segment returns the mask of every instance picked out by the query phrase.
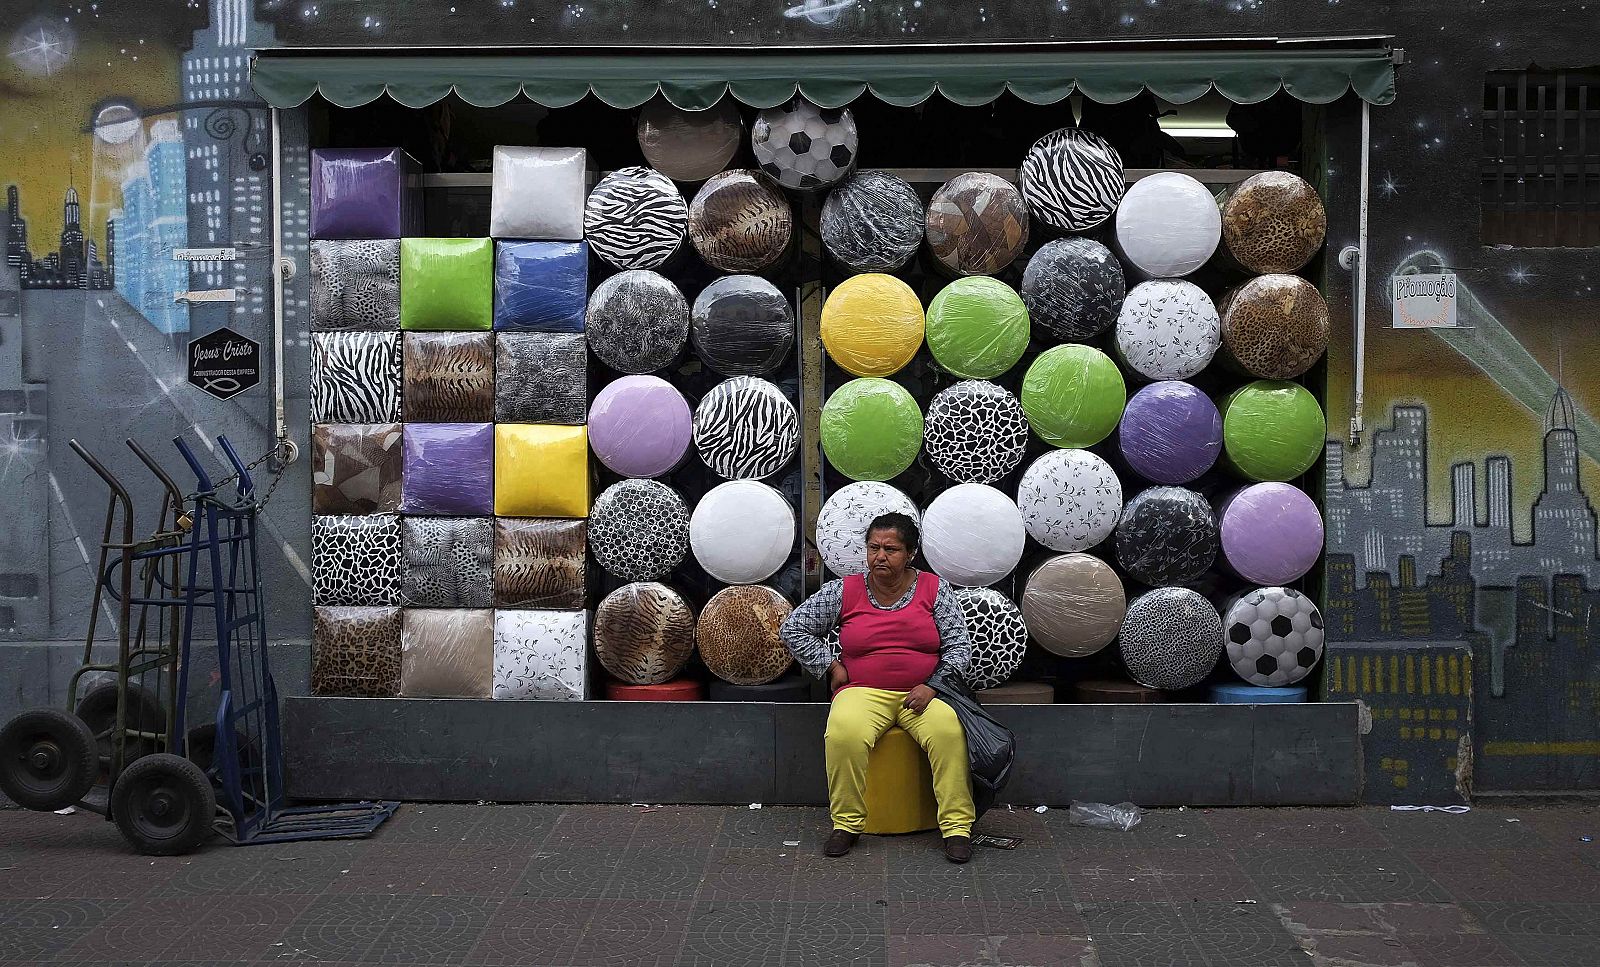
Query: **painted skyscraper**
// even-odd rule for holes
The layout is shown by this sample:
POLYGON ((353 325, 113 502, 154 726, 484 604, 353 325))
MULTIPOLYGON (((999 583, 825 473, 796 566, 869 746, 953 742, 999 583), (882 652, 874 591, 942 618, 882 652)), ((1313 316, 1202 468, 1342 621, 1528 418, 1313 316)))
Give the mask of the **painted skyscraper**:
POLYGON ((115 274, 115 287, 127 302, 164 335, 189 332, 189 307, 174 300, 176 295, 189 289, 188 264, 173 259, 172 251, 188 245, 187 189, 183 137, 176 120, 163 119, 152 125, 144 158, 129 168, 122 183, 123 208, 111 218, 121 227, 117 234, 118 270, 115 274))

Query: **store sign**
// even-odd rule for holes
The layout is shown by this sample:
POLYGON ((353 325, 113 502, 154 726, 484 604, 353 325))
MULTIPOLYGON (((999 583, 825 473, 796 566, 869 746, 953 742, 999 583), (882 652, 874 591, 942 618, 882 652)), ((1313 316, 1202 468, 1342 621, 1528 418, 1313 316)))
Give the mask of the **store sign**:
POLYGON ((172 259, 179 261, 235 261, 237 257, 236 249, 232 247, 212 247, 210 248, 181 248, 172 250, 172 259))
POLYGON ((222 328, 197 339, 190 344, 188 367, 188 382, 219 400, 225 400, 256 385, 260 380, 260 355, 258 343, 227 328, 222 328))
POLYGON ((1393 328, 1402 329, 1433 328, 1457 328, 1457 277, 1454 273, 1399 275, 1392 279, 1393 297, 1393 328))

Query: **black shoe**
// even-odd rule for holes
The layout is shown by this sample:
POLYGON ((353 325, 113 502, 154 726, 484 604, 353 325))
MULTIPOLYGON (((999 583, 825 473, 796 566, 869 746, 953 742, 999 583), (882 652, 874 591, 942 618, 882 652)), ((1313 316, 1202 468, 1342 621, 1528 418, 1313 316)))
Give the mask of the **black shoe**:
POLYGON ((970 837, 961 835, 955 835, 944 838, 944 851, 947 858, 951 863, 964 864, 969 862, 972 857, 972 850, 970 837))
POLYGON ((842 857, 849 853, 859 838, 859 834, 835 828, 823 846, 823 855, 833 858, 842 857))

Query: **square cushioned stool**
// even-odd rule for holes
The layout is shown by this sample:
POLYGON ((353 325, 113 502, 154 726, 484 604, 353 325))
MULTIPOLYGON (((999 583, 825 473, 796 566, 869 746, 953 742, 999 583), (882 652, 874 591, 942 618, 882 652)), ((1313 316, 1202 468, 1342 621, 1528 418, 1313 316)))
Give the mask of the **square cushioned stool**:
POLYGON ((909 733, 897 726, 886 731, 869 754, 865 795, 867 816, 863 832, 868 834, 887 835, 921 832, 937 828, 937 803, 933 790, 931 769, 925 753, 909 733))

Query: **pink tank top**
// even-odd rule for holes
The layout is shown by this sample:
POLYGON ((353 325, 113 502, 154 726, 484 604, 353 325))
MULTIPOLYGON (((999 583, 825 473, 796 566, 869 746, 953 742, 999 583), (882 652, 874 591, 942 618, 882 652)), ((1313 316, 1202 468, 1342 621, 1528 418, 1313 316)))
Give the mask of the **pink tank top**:
POLYGON ((939 664, 940 638, 933 616, 934 604, 939 588, 939 578, 931 572, 919 572, 911 602, 901 609, 890 611, 876 607, 872 602, 865 575, 857 574, 844 578, 840 623, 841 661, 849 675, 849 684, 904 692, 927 681, 939 664))

